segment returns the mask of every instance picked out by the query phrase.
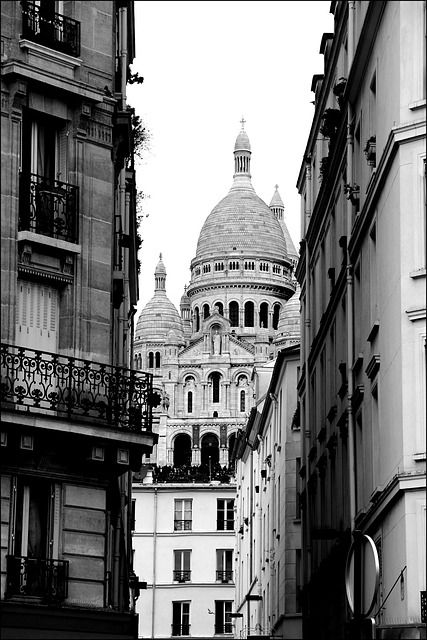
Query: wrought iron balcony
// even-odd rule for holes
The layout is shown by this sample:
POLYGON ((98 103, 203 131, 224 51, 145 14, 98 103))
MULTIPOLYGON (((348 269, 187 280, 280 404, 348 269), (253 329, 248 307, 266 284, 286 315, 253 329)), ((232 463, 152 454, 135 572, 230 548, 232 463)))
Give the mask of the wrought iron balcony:
POLYGON ((22 37, 29 40, 77 58, 80 54, 80 22, 55 12, 51 10, 50 6, 55 3, 40 3, 40 5, 29 1, 24 0, 21 2, 23 19, 22 26, 22 37))
POLYGON ((51 412, 57 416, 72 420, 87 421, 105 426, 134 432, 151 431, 152 423, 152 406, 155 400, 152 390, 152 374, 145 373, 82 359, 4 344, 1 344, 1 354, 0 358, 1 380, 0 392, 3 409, 9 407, 30 412, 41 413, 51 412))
POLYGON ((217 530, 234 530, 234 519, 217 519, 217 530))
POLYGON ((222 624, 215 624, 215 634, 229 634, 233 633, 232 623, 230 622, 226 622, 222 624))
POLYGON ((28 230, 43 235, 75 243, 78 241, 79 188, 74 185, 34 174, 20 174, 20 194, 19 231, 28 230))
POLYGON ((174 530, 177 531, 187 530, 190 531, 192 530, 192 520, 176 520, 175 518, 174 523, 174 530))
POLYGON ((42 598, 45 602, 54 602, 59 603, 66 599, 68 594, 68 584, 69 562, 65 560, 38 558, 32 558, 21 556, 16 556, 6 555, 7 567, 7 583, 5 597, 8 598, 15 596, 33 596, 42 598))
POLYGON ((172 636, 188 636, 190 633, 190 624, 172 624, 172 636))
POLYGON ((216 573, 216 580, 219 580, 224 583, 232 582, 233 578, 233 571, 231 570, 217 570, 216 573))
POLYGON ((175 581, 182 582, 180 583, 190 581, 191 574, 191 570, 174 570, 173 575, 173 580, 175 581))

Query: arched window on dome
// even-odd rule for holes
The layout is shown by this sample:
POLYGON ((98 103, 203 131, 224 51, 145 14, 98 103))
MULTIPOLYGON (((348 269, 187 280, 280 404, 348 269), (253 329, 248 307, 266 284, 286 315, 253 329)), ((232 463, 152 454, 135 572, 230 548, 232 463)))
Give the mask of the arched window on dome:
POLYGON ((199 308, 197 307, 195 307, 194 312, 194 328, 195 332, 198 332, 200 329, 200 319, 199 308))
POLYGON ((273 308, 273 317, 272 322, 274 331, 275 330, 277 330, 279 321, 281 306, 279 303, 276 303, 273 308))
POLYGON ((203 319, 207 319, 209 317, 210 313, 209 303, 208 305, 207 303, 203 305, 203 319))
POLYGON ((254 325, 254 303, 250 301, 249 301, 245 303, 244 312, 244 326, 247 327, 253 327, 254 325))
POLYGON ((260 305, 259 319, 260 327, 267 328, 268 328, 268 314, 269 310, 268 307, 268 303, 264 302, 260 305))
POLYGON ((134 359, 135 363, 134 365, 136 370, 137 368, 138 370, 138 355, 135 355, 134 359))
POLYGON ((244 390, 241 390, 240 393, 240 412, 245 412, 246 408, 246 394, 244 390))
POLYGON ((239 325, 239 306, 237 302, 233 301, 229 303, 229 318, 231 326, 236 327, 240 326, 239 325))
POLYGON ((193 411, 193 392, 191 391, 189 391, 187 395, 187 413, 192 413, 193 411))
POLYGON ((153 352, 149 352, 148 355, 148 368, 151 369, 153 368, 154 364, 154 356, 153 352))
POLYGON ((214 308, 217 307, 218 311, 219 314, 223 316, 224 315, 224 311, 223 304, 222 302, 215 302, 214 304, 214 308))
POLYGON ((156 352, 155 355, 155 368, 160 368, 161 364, 160 352, 156 352))

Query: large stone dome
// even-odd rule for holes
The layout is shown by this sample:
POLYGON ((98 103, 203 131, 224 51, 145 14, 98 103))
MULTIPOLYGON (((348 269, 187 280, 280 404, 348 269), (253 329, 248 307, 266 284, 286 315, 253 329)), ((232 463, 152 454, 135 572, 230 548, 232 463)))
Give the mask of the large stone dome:
POLYGON ((135 331, 135 340, 144 343, 170 341, 171 335, 178 344, 184 344, 183 326, 181 318, 177 310, 166 294, 165 286, 166 274, 166 270, 160 253, 160 259, 155 271, 155 291, 154 295, 144 308, 141 313, 138 319, 135 331))
POLYGON ((195 258, 193 262, 215 258, 234 256, 239 258, 243 253, 245 257, 256 256, 282 261, 288 260, 286 241, 280 224, 273 212, 268 206, 256 193, 252 185, 250 177, 250 143, 246 132, 242 130, 237 136, 234 153, 235 159, 235 169, 234 180, 229 192, 214 208, 204 223, 199 236, 195 258))

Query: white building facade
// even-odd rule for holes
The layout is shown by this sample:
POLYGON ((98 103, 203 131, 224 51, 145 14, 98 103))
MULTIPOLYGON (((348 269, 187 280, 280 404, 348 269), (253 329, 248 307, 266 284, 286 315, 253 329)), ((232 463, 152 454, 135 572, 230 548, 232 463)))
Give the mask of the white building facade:
POLYGON ((139 605, 144 626, 140 628, 141 637, 163 637, 185 635, 209 637, 233 632, 231 613, 234 600, 234 563, 231 551, 234 545, 235 484, 229 462, 238 430, 244 426, 254 402, 253 366, 268 361, 275 353, 275 339, 284 305, 296 289, 292 274, 297 255, 284 221, 284 206, 277 189, 269 207, 256 193, 252 185, 250 171, 251 149, 247 134, 242 128, 235 142, 233 182, 228 194, 214 208, 203 224, 191 268, 191 280, 182 297, 179 314, 166 295, 166 269, 161 257, 155 269, 155 294, 140 314, 135 333, 135 366, 154 374, 154 386, 163 399, 157 413, 158 444, 134 482, 136 500, 135 559, 141 579, 147 581, 147 591, 141 594, 139 605), (153 555, 162 559, 154 570, 144 544, 154 532, 158 551, 153 555), (184 529, 173 529, 173 513, 180 514, 184 529), (186 530, 190 507, 194 517, 194 528, 186 530), (149 516, 156 505, 160 516, 149 516), (182 572, 182 582, 173 579, 182 572), (227 529, 220 522, 225 516, 227 529))

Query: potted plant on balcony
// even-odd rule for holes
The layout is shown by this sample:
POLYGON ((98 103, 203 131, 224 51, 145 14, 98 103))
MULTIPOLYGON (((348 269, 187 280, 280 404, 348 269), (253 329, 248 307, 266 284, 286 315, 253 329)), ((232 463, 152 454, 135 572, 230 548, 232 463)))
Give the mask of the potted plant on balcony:
POLYGON ((341 116, 340 110, 333 108, 327 108, 324 112, 321 118, 322 122, 319 131, 325 138, 329 138, 332 142, 333 141, 337 132, 341 116))
POLYGON ((344 104, 344 95, 346 87, 347 81, 347 79, 343 77, 340 77, 336 82, 333 88, 333 93, 336 97, 339 106, 341 110, 344 104))
POLYGON ((364 150, 365 155, 369 166, 376 167, 376 136, 372 135, 367 141, 364 150))

